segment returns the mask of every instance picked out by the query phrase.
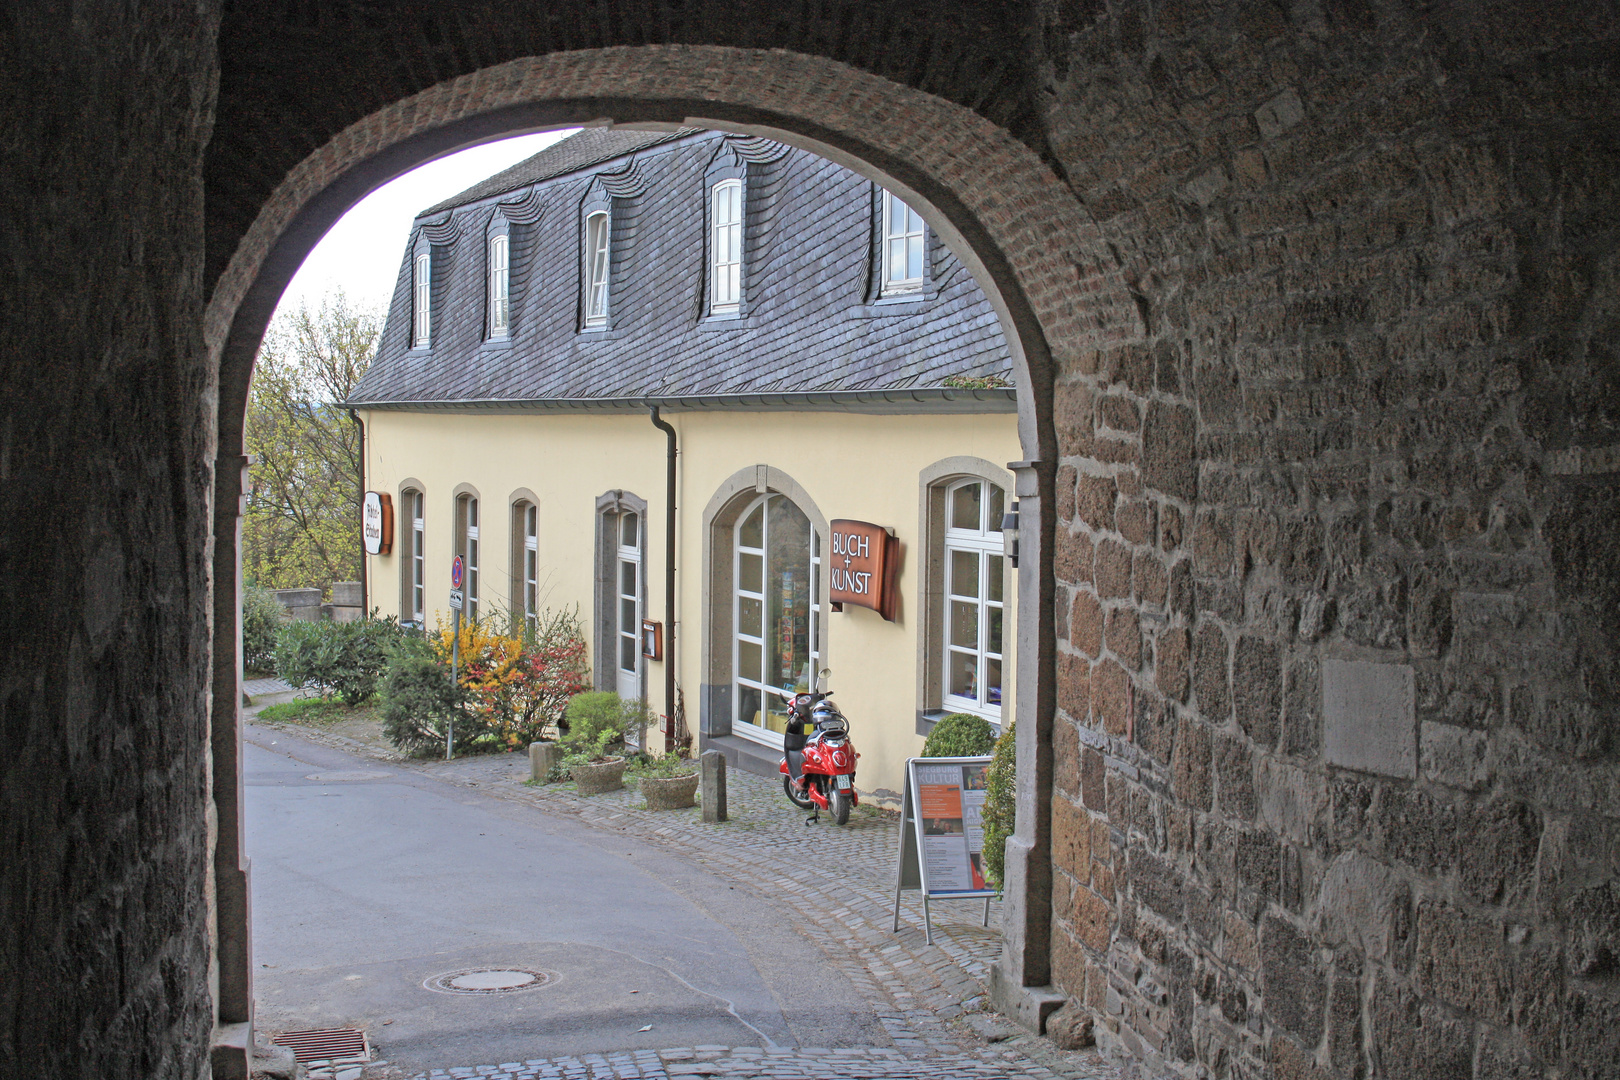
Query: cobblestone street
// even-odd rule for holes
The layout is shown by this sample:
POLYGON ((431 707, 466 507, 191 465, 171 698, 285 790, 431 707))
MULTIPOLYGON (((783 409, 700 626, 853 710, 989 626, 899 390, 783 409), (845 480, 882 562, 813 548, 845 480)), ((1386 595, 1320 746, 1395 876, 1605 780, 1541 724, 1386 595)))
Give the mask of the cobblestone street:
MULTIPOLYGON (((355 753, 557 815, 568 815, 603 832, 621 832, 678 850, 684 858, 778 905, 786 901, 803 917, 796 925, 870 1004, 892 1046, 827 1049, 704 1046, 499 1063, 468 1062, 465 1068, 435 1071, 427 1077, 614 1078, 719 1076, 740 1078, 1014 1077, 1115 1080, 1123 1075, 1093 1050, 1066 1052, 1011 1025, 989 1010, 986 991, 990 966, 1000 953, 999 902, 990 904, 990 927, 982 927, 983 901, 932 903, 935 945, 925 944, 920 896, 907 892, 902 901, 899 933, 891 932, 898 813, 862 805, 842 829, 825 820, 807 827, 804 814, 787 803, 776 780, 733 771, 728 774, 729 821, 705 825, 699 809, 651 812, 634 788, 592 797, 577 796, 570 784, 529 784, 526 755, 478 755, 449 762, 407 760, 373 739, 358 740, 318 728, 267 724, 321 744, 355 753)), ((402 1075, 372 1068, 367 1077, 402 1075)))

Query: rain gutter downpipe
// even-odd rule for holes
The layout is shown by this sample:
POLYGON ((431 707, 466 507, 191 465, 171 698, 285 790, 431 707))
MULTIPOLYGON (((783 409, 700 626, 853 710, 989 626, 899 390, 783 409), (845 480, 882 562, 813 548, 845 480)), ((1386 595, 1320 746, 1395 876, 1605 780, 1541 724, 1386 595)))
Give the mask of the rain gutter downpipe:
MULTIPOLYGON (((364 507, 366 488, 366 458, 365 425, 358 415, 356 409, 350 408, 348 412, 349 417, 357 425, 359 436, 359 482, 360 506, 364 507)), ((369 562, 365 544, 364 531, 362 527, 360 546, 360 583, 362 587, 361 617, 366 618, 369 612, 369 562)))
POLYGON ((665 753, 673 750, 676 724, 676 674, 675 659, 676 593, 675 588, 676 552, 677 433, 671 424, 661 418, 659 406, 653 403, 649 407, 651 423, 667 435, 666 468, 665 561, 664 673, 666 718, 665 753))

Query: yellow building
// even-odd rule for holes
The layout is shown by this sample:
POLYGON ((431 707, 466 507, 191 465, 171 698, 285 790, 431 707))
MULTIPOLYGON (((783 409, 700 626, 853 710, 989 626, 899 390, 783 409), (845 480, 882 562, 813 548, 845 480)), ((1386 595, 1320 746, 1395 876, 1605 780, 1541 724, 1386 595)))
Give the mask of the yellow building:
POLYGON ((369 603, 406 621, 448 622, 451 558, 462 556, 469 613, 528 615, 577 604, 588 628, 595 682, 671 715, 671 678, 688 727, 740 767, 775 773, 783 725, 770 687, 803 685, 823 667, 863 756, 856 784, 868 795, 896 799, 903 765, 937 717, 958 711, 1010 718, 1015 587, 1001 532, 1019 441, 1006 341, 973 278, 905 204, 835 164, 776 144, 706 132, 586 131, 417 217, 377 359, 350 402, 364 423, 366 487, 389 496, 397 518, 392 552, 367 559, 369 603), (870 576, 885 553, 895 565, 870 576))

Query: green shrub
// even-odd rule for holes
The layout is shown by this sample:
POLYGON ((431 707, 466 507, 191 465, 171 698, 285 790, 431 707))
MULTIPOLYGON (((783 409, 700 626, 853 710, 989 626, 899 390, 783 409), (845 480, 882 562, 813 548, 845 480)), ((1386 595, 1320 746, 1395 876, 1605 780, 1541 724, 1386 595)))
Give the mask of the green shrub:
POLYGON ((1014 831, 1016 802, 1016 760, 1015 723, 1009 723, 995 743, 986 777, 986 800, 982 808, 983 842, 983 862, 986 879, 999 890, 1003 887, 1005 844, 1014 831))
POLYGON ((645 721, 645 706, 638 700, 623 700, 614 692, 589 692, 575 695, 569 702, 563 719, 567 730, 558 741, 563 752, 565 765, 580 764, 615 755, 624 749, 626 734, 645 721))
POLYGON ((953 713, 937 722, 927 737, 922 753, 922 757, 970 757, 990 754, 996 741, 995 731, 988 721, 981 717, 965 713, 953 713))
POLYGON ((252 585, 244 587, 241 612, 243 643, 243 660, 245 669, 256 673, 274 671, 274 652, 278 633, 282 625, 284 609, 272 590, 252 585))
POLYGON ((691 774, 697 770, 698 762, 674 752, 658 756, 641 756, 631 763, 626 770, 627 775, 639 778, 672 778, 691 774))
POLYGON ((379 617, 375 612, 366 618, 347 623, 324 621, 294 621, 285 625, 278 636, 274 654, 277 676, 296 687, 316 686, 323 698, 336 695, 352 707, 372 697, 387 666, 390 647, 401 638, 401 628, 392 617, 379 617))
POLYGON ((421 637, 409 635, 401 638, 392 649, 380 693, 384 733, 395 746, 406 753, 423 756, 444 752, 453 721, 456 744, 469 744, 483 733, 463 708, 463 692, 451 682, 449 667, 439 662, 431 645, 421 637))

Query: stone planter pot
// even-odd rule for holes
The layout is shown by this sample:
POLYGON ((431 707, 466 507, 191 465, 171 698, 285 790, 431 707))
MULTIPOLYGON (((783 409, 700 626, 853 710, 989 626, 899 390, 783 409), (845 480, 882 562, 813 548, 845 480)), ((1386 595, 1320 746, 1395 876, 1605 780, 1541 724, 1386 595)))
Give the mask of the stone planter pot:
POLYGON ((699 773, 666 778, 643 777, 639 781, 640 790, 650 810, 671 810, 695 806, 695 795, 700 779, 699 773))
POLYGON ((597 764, 578 765, 571 768, 571 775, 576 784, 579 795, 591 795, 623 789, 623 775, 626 765, 625 759, 620 758, 597 764))

